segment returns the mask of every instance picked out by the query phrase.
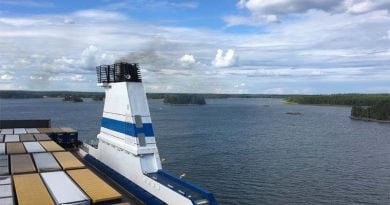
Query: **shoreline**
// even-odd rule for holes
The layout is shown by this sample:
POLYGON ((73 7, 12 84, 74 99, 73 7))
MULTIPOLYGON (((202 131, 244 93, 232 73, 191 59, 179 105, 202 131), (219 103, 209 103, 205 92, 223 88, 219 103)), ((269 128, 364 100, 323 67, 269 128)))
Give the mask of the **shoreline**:
POLYGON ((283 99, 282 101, 284 104, 293 105, 301 105, 316 106, 325 106, 340 107, 351 107, 354 105, 345 105, 329 104, 307 104, 294 102, 288 101, 283 99))
POLYGON ((370 122, 386 123, 390 123, 390 120, 380 120, 369 118, 363 118, 359 117, 349 116, 350 119, 355 120, 370 122))

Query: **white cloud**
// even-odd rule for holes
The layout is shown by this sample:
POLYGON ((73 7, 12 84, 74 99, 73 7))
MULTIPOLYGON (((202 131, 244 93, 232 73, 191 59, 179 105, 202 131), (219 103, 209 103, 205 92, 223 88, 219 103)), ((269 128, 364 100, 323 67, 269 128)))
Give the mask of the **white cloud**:
MULTIPOLYGON (((308 86, 312 86, 312 92, 363 92, 375 86, 377 88, 390 87, 390 70, 388 66, 390 16, 387 11, 379 10, 357 14, 342 12, 322 11, 312 9, 295 15, 293 20, 289 21, 278 20, 278 24, 269 24, 262 26, 260 32, 227 32, 223 29, 210 29, 167 26, 162 26, 152 22, 139 22, 128 18, 120 12, 108 12, 109 20, 93 18, 97 14, 104 16, 105 11, 99 11, 94 14, 90 10, 58 15, 7 16, 0 13, 0 19, 5 19, 9 22, 16 19, 16 23, 0 23, 0 77, 5 74, 14 76, 11 82, 0 81, 0 87, 9 89, 12 83, 13 89, 90 90, 99 90, 93 83, 96 79, 95 66, 102 64, 110 64, 124 56, 123 60, 140 63, 146 87, 155 92, 213 92, 228 93, 241 92, 260 93, 267 89, 276 88, 283 88, 285 92, 302 91, 308 86), (216 51, 220 48, 234 48, 234 50, 216 51), (180 61, 183 56, 183 61, 192 65, 188 66, 180 61), (64 23, 65 19, 75 23, 64 23), (354 86, 343 86, 346 82, 354 86), (246 86, 241 86, 238 82, 243 82, 246 86), (239 63, 237 54, 241 55, 239 63)), ((267 22, 263 15, 242 17, 243 24, 252 23, 259 26, 258 21, 267 22)), ((269 20, 275 20, 285 14, 263 14, 269 16, 269 20)))
POLYGON ((20 0, 16 1, 12 0, 4 0, 0 1, 0 6, 1 4, 8 5, 24 7, 41 8, 45 8, 54 7, 54 3, 50 2, 37 1, 29 0, 20 0))
POLYGON ((61 81, 64 79, 62 77, 56 76, 51 76, 47 79, 50 81, 61 81))
POLYGON ((12 75, 6 74, 4 74, 0 76, 0 79, 3 80, 12 80, 14 77, 12 75))
POLYGON ((195 63, 196 61, 193 55, 187 54, 183 55, 179 60, 182 64, 183 66, 187 66, 195 63))
POLYGON ((37 76, 33 75, 29 77, 31 81, 32 80, 41 80, 44 78, 41 76, 37 76))
POLYGON ((388 40, 390 40, 390 30, 388 30, 388 40))
POLYGON ((250 13, 250 15, 230 15, 223 17, 228 26, 245 25, 250 25, 254 26, 269 23, 279 22, 283 18, 288 19, 288 16, 299 14, 303 14, 315 10, 334 14, 335 13, 340 13, 361 14, 374 11, 385 10, 390 11, 390 0, 271 0, 239 0, 236 6, 240 9, 247 9, 250 13))
MULTIPOLYGON (((89 9, 87 10, 82 10, 75 12, 72 14, 73 18, 78 19, 88 19, 94 21, 104 22, 111 21, 120 21, 125 20, 128 18, 126 16, 122 14, 117 12, 113 12, 104 10, 89 9)), ((68 21, 70 20, 69 18, 68 21)))
POLYGON ((86 79, 83 75, 77 74, 75 75, 70 77, 71 80, 76 81, 85 81, 86 79))
POLYGON ((386 0, 345 0, 344 4, 346 11, 350 13, 357 14, 364 13, 376 10, 390 10, 390 1, 386 0))
POLYGON ((215 58, 212 62, 212 64, 216 67, 228 67, 235 66, 238 62, 238 58, 239 57, 235 56, 235 51, 232 49, 228 49, 228 50, 224 56, 224 52, 222 49, 218 49, 215 58))
POLYGON ((242 16, 230 15, 223 17, 224 21, 227 23, 227 27, 235 26, 240 25, 246 25, 255 26, 260 25, 266 23, 273 23, 281 21, 277 15, 269 14, 271 15, 258 15, 242 16))
POLYGON ((340 5, 341 0, 271 0, 273 1, 267 0, 250 0, 244 1, 240 0, 239 5, 240 7, 244 7, 248 9, 253 13, 272 14, 281 14, 298 13, 302 13, 312 9, 323 10, 327 11, 328 10, 334 9, 340 5))
POLYGON ((96 46, 92 45, 90 45, 90 46, 83 50, 81 56, 81 61, 84 67, 87 68, 93 68, 97 66, 98 56, 98 49, 96 46))

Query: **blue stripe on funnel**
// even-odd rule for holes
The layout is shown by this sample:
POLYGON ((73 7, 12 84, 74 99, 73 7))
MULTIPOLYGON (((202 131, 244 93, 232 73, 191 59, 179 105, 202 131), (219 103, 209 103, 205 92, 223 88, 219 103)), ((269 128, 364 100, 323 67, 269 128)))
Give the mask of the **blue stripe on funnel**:
POLYGON ((103 117, 101 121, 101 126, 108 129, 118 132, 135 137, 140 133, 144 133, 145 136, 150 137, 154 136, 153 128, 152 127, 152 123, 143 123, 143 128, 136 128, 136 124, 121 121, 103 117))

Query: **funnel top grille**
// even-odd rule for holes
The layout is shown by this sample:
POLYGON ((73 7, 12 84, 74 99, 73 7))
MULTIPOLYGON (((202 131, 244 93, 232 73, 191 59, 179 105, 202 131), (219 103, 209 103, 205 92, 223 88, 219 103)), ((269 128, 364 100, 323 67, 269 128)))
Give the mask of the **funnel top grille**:
POLYGON ((142 82, 141 74, 140 72, 139 65, 136 63, 126 63, 120 62, 122 63, 117 63, 110 65, 101 65, 97 67, 96 66, 97 72, 97 77, 98 83, 105 83, 126 82, 142 82))

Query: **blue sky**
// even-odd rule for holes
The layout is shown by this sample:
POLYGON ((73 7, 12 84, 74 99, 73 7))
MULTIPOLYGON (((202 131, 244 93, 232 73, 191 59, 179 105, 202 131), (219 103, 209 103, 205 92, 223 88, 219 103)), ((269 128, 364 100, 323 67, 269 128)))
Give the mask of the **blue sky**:
POLYGON ((390 0, 225 0, 221 1, 197 0, 140 0, 128 1, 124 0, 74 1, 0 0, 0 90, 56 90, 101 91, 96 85, 95 66, 102 64, 110 64, 118 61, 139 62, 141 67, 147 92, 243 93, 289 94, 346 93, 390 93, 390 0))

